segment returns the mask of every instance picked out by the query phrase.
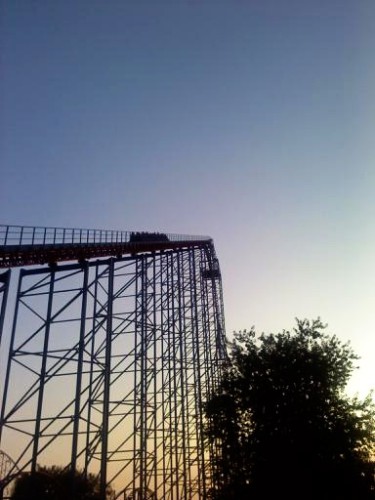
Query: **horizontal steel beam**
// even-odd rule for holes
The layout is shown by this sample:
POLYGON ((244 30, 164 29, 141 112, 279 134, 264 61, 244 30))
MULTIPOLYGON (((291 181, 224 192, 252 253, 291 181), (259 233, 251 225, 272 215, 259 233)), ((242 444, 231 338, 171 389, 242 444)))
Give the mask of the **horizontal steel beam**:
POLYGON ((173 250, 185 248, 197 247, 213 243, 211 239, 201 239, 203 240, 161 241, 143 241, 119 243, 103 243, 35 244, 9 245, 0 246, 0 268, 8 268, 12 267, 47 264, 52 265, 59 262, 72 261, 83 261, 89 259, 112 256, 119 257, 125 254, 134 254, 148 252, 167 250, 173 250))

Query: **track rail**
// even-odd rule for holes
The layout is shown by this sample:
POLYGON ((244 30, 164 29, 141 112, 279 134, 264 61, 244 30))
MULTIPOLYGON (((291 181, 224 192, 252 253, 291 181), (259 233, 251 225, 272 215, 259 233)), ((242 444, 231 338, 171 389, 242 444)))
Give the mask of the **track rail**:
POLYGON ((208 236, 195 236, 166 233, 126 231, 43 227, 0 225, 0 268, 46 264, 52 265, 60 262, 76 260, 81 261, 88 259, 112 256, 118 257, 122 255, 182 248, 212 244, 212 239, 208 236))

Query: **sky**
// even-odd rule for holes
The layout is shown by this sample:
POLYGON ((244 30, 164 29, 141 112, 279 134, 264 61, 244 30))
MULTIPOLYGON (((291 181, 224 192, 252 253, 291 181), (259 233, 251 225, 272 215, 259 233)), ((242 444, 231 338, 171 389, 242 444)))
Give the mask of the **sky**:
POLYGON ((156 231, 213 236, 222 271, 227 335, 254 325, 259 333, 293 328, 295 318, 320 318, 329 325, 327 331, 350 343, 362 360, 348 390, 365 395, 375 384, 375 225, 375 63, 375 3, 371 0, 160 0, 156 1, 139 0, 0 0, 0 222, 6 224, 156 231))

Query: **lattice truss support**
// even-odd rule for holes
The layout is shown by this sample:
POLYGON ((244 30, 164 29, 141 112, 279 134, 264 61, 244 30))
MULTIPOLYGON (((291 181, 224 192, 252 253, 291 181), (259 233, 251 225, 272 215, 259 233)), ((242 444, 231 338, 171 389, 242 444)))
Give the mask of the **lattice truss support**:
POLYGON ((35 470, 38 465, 60 465, 99 474, 103 499, 107 484, 116 490, 118 498, 197 499, 206 497, 208 488, 212 486, 211 462, 214 449, 207 449, 204 437, 204 403, 217 387, 225 354, 224 324, 220 275, 212 246, 202 245, 186 249, 151 253, 44 268, 24 269, 20 271, 5 379, 0 426, 0 448, 12 456, 16 471, 35 470))

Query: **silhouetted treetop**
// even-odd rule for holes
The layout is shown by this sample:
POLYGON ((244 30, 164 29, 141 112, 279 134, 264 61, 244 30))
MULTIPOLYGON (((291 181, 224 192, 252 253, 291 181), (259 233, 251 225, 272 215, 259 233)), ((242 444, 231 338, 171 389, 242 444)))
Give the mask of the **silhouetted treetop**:
MULTIPOLYGON (((49 467, 40 467, 34 472, 27 472, 23 473, 16 480, 11 498, 13 500, 103 500, 100 490, 100 484, 98 476, 77 471, 73 472, 66 468, 55 466, 49 467)), ((114 497, 114 493, 111 488, 107 488, 106 497, 109 500, 114 497)))
POLYGON ((220 392, 207 404, 208 438, 222 447, 222 456, 217 465, 216 474, 222 489, 213 493, 214 498, 270 498, 275 495, 284 498, 328 498, 361 499, 374 498, 374 464, 371 460, 375 455, 374 434, 375 425, 374 408, 371 396, 362 401, 357 398, 348 398, 344 391, 358 358, 353 352, 349 344, 342 343, 337 337, 326 334, 324 325, 319 319, 311 322, 298 320, 295 330, 257 337, 254 329, 237 333, 232 344, 231 361, 226 370, 220 392))

